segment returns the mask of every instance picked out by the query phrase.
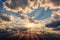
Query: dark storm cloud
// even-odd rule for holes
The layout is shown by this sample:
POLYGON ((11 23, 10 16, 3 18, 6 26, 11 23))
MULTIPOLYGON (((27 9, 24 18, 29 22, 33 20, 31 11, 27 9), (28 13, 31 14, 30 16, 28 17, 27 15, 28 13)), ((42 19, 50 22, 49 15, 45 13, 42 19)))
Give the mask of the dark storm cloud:
POLYGON ((57 28, 59 25, 60 27, 60 20, 56 20, 58 21, 54 21, 50 23, 45 25, 46 27, 57 28))
POLYGON ((10 5, 7 1, 5 4, 6 6, 12 9, 14 9, 18 7, 25 8, 23 7, 27 6, 28 2, 28 0, 11 0, 11 1, 10 5))
POLYGON ((59 6, 60 6, 60 0, 50 0, 54 5, 59 6))

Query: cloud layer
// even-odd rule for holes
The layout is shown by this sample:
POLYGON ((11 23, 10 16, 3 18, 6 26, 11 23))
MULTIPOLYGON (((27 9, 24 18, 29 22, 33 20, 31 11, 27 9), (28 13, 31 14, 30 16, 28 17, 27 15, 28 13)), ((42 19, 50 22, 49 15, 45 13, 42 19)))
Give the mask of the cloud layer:
POLYGON ((32 9, 37 9, 40 5, 40 7, 44 7, 45 9, 49 7, 51 9, 53 9, 60 8, 60 0, 55 1, 57 0, 8 0, 4 3, 4 7, 6 10, 15 12, 22 11, 24 13, 29 13, 35 10, 32 9))
POLYGON ((4 4, 4 8, 7 10, 15 12, 22 11, 23 13, 27 13, 32 11, 31 7, 32 8, 34 8, 34 9, 38 8, 38 5, 36 4, 36 0, 32 1, 34 0, 7 0, 4 4))
MULTIPOLYGON (((8 0, 4 3, 4 8, 5 8, 5 10, 10 11, 18 13, 18 12, 22 12, 22 13, 29 13, 35 10, 34 9, 37 9, 39 5, 39 7, 48 8, 49 7, 49 10, 51 8, 52 9, 60 8, 60 4, 59 3, 60 1, 59 0, 57 1, 56 0, 45 0, 43 1, 43 0, 8 0), (54 4, 55 3, 55 4, 54 4), (59 5, 58 4, 59 4, 59 5)), ((20 26, 22 27, 23 26, 23 27, 32 27, 32 30, 36 31, 37 30, 38 31, 38 30, 45 31, 45 30, 47 31, 48 30, 48 31, 53 33, 52 31, 54 30, 50 29, 51 31, 49 31, 48 29, 50 28, 47 28, 47 30, 46 30, 46 27, 45 27, 44 23, 43 23, 44 21, 42 21, 40 20, 38 21, 38 20, 33 20, 33 19, 29 18, 29 16, 26 16, 27 15, 21 14, 19 17, 16 18, 15 20, 14 16, 5 16, 5 15, 4 16, 3 15, 0 16, 2 20, 3 19, 4 21, 8 21, 11 20, 11 23, 5 23, 10 25, 8 25, 10 28, 15 28, 17 26, 17 28, 20 28, 20 26)), ((57 20, 60 20, 60 11, 54 12, 54 14, 52 14, 51 19, 49 21, 51 21, 52 25, 51 27, 52 27, 55 21, 55 20, 57 21, 57 20), (53 20, 53 21, 52 20, 53 20)), ((8 26, 4 25, 5 28, 8 26), (6 26, 6 27, 5 26, 6 26)), ((58 24, 58 22, 55 23, 58 24)), ((9 14, 9 13, 8 13, 9 14)), ((10 13, 11 14, 11 13, 10 13)), ((60 21, 59 21, 60 22, 60 21)), ((49 24, 50 24, 50 23, 49 24)), ((54 25, 55 26, 55 25, 54 25)), ((3 27, 2 27, 3 28, 3 27)), ((55 32, 56 33, 56 32, 55 32)))

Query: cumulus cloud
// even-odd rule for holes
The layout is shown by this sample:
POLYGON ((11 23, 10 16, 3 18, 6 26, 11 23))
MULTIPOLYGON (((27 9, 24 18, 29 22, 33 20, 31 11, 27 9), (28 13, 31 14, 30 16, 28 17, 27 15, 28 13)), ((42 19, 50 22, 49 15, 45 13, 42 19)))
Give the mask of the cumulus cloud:
POLYGON ((48 7, 52 9, 59 8, 60 8, 60 0, 42 0, 44 1, 41 0, 40 2, 40 6, 43 7, 47 8, 48 7))
MULTIPOLYGON (((8 0, 4 3, 4 7, 7 11, 17 12, 20 11, 24 13, 28 13, 29 12, 29 13, 32 12, 34 9, 37 9, 39 5, 40 7, 48 8, 49 7, 49 8, 53 8, 54 10, 55 8, 60 8, 60 6, 59 6, 60 4, 59 3, 57 3, 57 1, 45 0, 44 1, 43 0, 8 0), (56 4, 54 4, 56 2, 56 4), (57 4, 59 4, 58 6, 57 4), (55 5, 56 5, 56 6, 55 5)), ((7 18, 5 18, 5 16, 3 16, 4 17, 3 20, 7 20, 7 18, 8 18, 8 20, 11 20, 11 23, 6 23, 9 24, 8 26, 9 26, 10 28, 15 28, 16 27, 20 28, 20 27, 32 27, 32 30, 36 31, 37 30, 38 31, 39 30, 39 31, 43 31, 44 30, 45 31, 45 29, 46 28, 44 24, 43 21, 40 20, 39 22, 38 20, 34 20, 23 14, 23 15, 21 15, 15 19, 14 16, 9 16, 9 19, 7 15, 7 18), (20 18, 22 18, 20 19, 20 18)), ((50 22, 52 20, 60 19, 60 14, 59 13, 60 13, 60 11, 56 12, 55 14, 52 14, 56 16, 52 16, 51 20, 49 20, 50 22), (56 13, 57 15, 55 15, 56 13)), ((50 32, 48 27, 46 31, 48 30, 50 32)), ((53 25, 55 21, 54 22, 51 22, 53 25)), ((51 31, 53 31, 52 29, 50 29, 51 31)), ((4 28, 6 25, 4 25, 4 28)), ((58 22, 56 22, 58 24, 58 22)), ((29 30, 31 30, 29 29, 29 30)), ((1 17, 2 18, 2 17, 1 17)), ((52 27, 52 26, 51 26, 52 27)))
MULTIPOLYGON (((13 22, 10 23, 9 22, 5 24, 2 25, 0 24, 1 26, 0 27, 2 29, 10 28, 13 29, 13 30, 10 31, 19 30, 20 29, 20 30, 24 30, 22 28, 26 29, 25 28, 28 28, 28 30, 30 30, 30 31, 42 31, 43 32, 44 31, 44 32, 49 32, 49 33, 57 33, 58 34, 58 32, 48 28, 45 27, 42 21, 34 20, 29 18, 29 17, 26 16, 23 16, 23 18, 20 19, 20 17, 22 17, 21 15, 19 18, 16 18, 15 20, 13 16, 10 16, 12 18, 13 22), (14 20, 13 19, 14 19, 14 20), (1 26, 2 26, 2 27, 1 26), (31 29, 30 29, 31 28, 31 29), (48 31, 47 31, 48 30, 48 31)), ((7 30, 5 31, 9 31, 10 29, 7 30)))
POLYGON ((4 3, 4 7, 6 10, 15 12, 22 11, 24 13, 32 13, 30 12, 35 11, 33 10, 38 8, 38 6, 42 7, 46 8, 45 9, 49 7, 51 9, 53 9, 60 8, 60 2, 59 4, 60 0, 55 1, 57 0, 8 0, 4 3))
POLYGON ((59 26, 60 26, 60 20, 56 20, 58 21, 54 21, 46 25, 46 27, 50 27, 55 28, 59 26))
POLYGON ((9 15, 5 13, 1 13, 0 16, 0 22, 4 24, 5 23, 9 22, 13 22, 15 19, 15 17, 11 15, 9 15))
POLYGON ((38 8, 38 3, 37 5, 36 0, 8 0, 4 3, 4 7, 6 10, 15 12, 22 11, 24 13, 28 13, 29 11, 29 13, 33 11, 32 8, 34 9, 38 8))
POLYGON ((8 17, 7 14, 0 14, 0 18, 5 21, 10 21, 9 15, 8 17))
POLYGON ((56 11, 53 11, 51 16, 51 20, 60 20, 60 10, 56 11))
POLYGON ((1 22, 3 23, 0 27, 1 29, 11 28, 12 29, 18 28, 18 29, 22 27, 27 28, 30 30, 30 26, 31 27, 32 31, 35 31, 38 30, 36 31, 43 30, 42 28, 45 28, 43 27, 44 25, 43 26, 42 22, 35 20, 32 19, 26 15, 20 14, 22 15, 20 15, 16 18, 12 15, 8 15, 4 13, 3 13, 1 14, 0 15, 0 16, 4 17, 2 18, 4 22, 5 20, 5 23, 1 22), (1 27, 1 26, 2 26, 3 27, 1 27), (37 26, 38 26, 38 27, 37 28, 37 26), (35 30, 35 29, 36 29, 37 30, 35 30))

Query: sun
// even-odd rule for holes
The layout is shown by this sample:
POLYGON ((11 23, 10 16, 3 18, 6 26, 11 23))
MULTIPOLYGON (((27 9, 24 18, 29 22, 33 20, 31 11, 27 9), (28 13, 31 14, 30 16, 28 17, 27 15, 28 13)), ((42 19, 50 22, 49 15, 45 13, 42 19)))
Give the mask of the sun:
POLYGON ((30 28, 34 26, 34 24, 33 23, 29 23, 26 25, 30 28))

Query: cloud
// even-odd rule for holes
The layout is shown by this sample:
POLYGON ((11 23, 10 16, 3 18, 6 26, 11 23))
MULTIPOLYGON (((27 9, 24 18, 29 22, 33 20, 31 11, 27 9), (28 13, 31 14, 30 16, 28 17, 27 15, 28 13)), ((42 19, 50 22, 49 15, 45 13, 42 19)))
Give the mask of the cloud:
POLYGON ((8 17, 6 14, 0 14, 0 18, 5 21, 10 21, 9 15, 8 17))
POLYGON ((51 2, 56 6, 60 6, 60 0, 50 0, 50 2, 51 2))
POLYGON ((45 25, 47 27, 57 28, 60 24, 60 20, 56 20, 58 21, 54 21, 50 23, 45 25))
POLYGON ((0 22, 4 24, 5 23, 12 22, 16 19, 15 18, 13 15, 9 15, 5 13, 1 13, 0 16, 0 22))
POLYGON ((60 0, 42 0, 44 1, 41 0, 40 2, 40 6, 46 8, 50 7, 49 8, 51 9, 60 8, 60 2, 59 4, 60 0))
MULTIPOLYGON (((20 28, 24 28, 22 27, 27 28, 29 29, 27 30, 38 31, 42 31, 43 33, 43 31, 47 33, 48 32, 49 33, 54 33, 58 34, 58 32, 53 30, 49 28, 46 28, 42 21, 35 20, 28 18, 30 17, 24 16, 22 17, 25 17, 20 19, 20 17, 15 19, 14 20, 14 16, 9 16, 11 21, 12 18, 12 20, 10 24, 9 22, 0 26, 1 29, 4 29, 9 28, 14 29, 10 31, 14 31, 16 27, 17 29, 15 30, 20 30, 18 29, 20 28), (1 28, 1 26, 2 26, 2 27, 1 28), (31 29, 30 30, 30 28, 31 28, 31 29), (49 31, 47 31, 47 30, 48 30, 49 31)), ((6 30, 9 31, 10 29, 6 30)), ((21 30, 23 30, 23 29, 19 29, 21 30)))
POLYGON ((12 28, 13 30, 14 28, 18 28, 18 29, 22 27, 28 28, 30 30, 30 27, 32 27, 31 29, 32 29, 32 31, 36 31, 36 30, 39 31, 39 30, 43 30, 42 28, 43 28, 42 26, 44 26, 40 21, 36 21, 36 20, 31 19, 30 17, 27 16, 27 15, 24 15, 22 14, 18 16, 16 19, 13 15, 7 15, 7 13, 2 13, 2 14, 0 14, 1 16, 5 17, 1 19, 6 22, 5 23, 2 22, 3 24, 0 26, 1 29, 12 28), (10 19, 8 20, 8 19, 10 19), (3 26, 3 25, 5 25, 3 26), (9 20, 10 20, 10 21, 9 20), (2 26, 2 27, 1 27, 2 26), (37 27, 38 26, 38 27, 37 27), (40 29, 39 29, 40 28, 40 29))
POLYGON ((40 5, 40 7, 44 7, 46 10, 49 6, 50 9, 53 9, 60 8, 60 2, 59 4, 60 0, 55 1, 57 0, 6 0, 8 1, 4 2, 4 9, 5 9, 9 11, 16 12, 16 13, 20 11, 24 13, 31 13, 31 12, 35 10, 33 9, 37 9, 40 5))
POLYGON ((15 12, 22 11, 24 13, 28 13, 29 11, 29 13, 33 11, 34 8, 35 9, 39 8, 38 7, 38 3, 37 5, 36 0, 32 1, 34 0, 8 0, 4 3, 4 7, 6 10, 15 12), (33 8, 33 9, 32 9, 32 8, 33 8))
MULTIPOLYGON (((42 0, 8 0, 4 3, 4 7, 8 11, 16 12, 16 13, 20 11, 20 12, 27 13, 29 12, 29 13, 35 10, 34 9, 37 9, 40 3, 40 7, 48 8, 48 7, 52 9, 55 9, 55 8, 60 8, 60 6, 56 4, 53 4, 50 0, 47 1, 47 0, 43 1, 42 0), (55 5, 56 5, 56 6, 55 5)), ((20 27, 27 27, 27 28, 32 26, 32 28, 31 28, 33 31, 36 31, 37 30, 37 31, 47 31, 48 30, 48 31, 53 33, 53 30, 48 28, 48 27, 47 30, 46 30, 46 27, 45 27, 44 23, 43 24, 44 20, 43 21, 40 20, 39 22, 38 20, 34 20, 28 17, 30 17, 23 14, 22 16, 21 15, 17 17, 16 20, 15 17, 10 15, 8 19, 12 21, 10 21, 11 23, 6 23, 9 24, 8 26, 9 26, 10 28, 15 28, 15 27, 20 28, 20 27), (49 30, 51 30, 51 31, 49 31, 49 30)), ((57 19, 60 19, 60 14, 59 13, 60 13, 60 11, 57 12, 55 12, 55 14, 52 14, 56 16, 53 16, 51 17, 51 20, 48 21, 51 21, 52 25, 51 27, 54 26, 53 24, 54 24, 55 21, 51 21, 51 20, 56 20, 57 21, 57 19), (57 15, 55 15, 56 13, 57 15)), ((4 25, 5 28, 4 29, 6 28, 5 26, 7 25, 4 25)), ((5 21, 6 19, 4 19, 5 21)), ((58 22, 56 22, 58 24, 58 22)), ((51 24, 49 23, 49 24, 51 24)), ((11 14, 11 13, 10 14, 11 14)), ((13 15, 13 14, 12 14, 13 15)), ((5 17, 5 16, 4 16, 5 17)), ((8 16, 7 17, 8 17, 8 16)), ((3 28, 3 27, 2 27, 3 28)), ((30 30, 30 29, 29 29, 30 30)), ((56 33, 56 32, 55 33, 56 33)))
POLYGON ((24 8, 28 5, 28 1, 26 0, 11 0, 11 1, 10 5, 7 1, 5 4, 6 6, 12 9, 15 9, 19 7, 24 8))
POLYGON ((52 11, 51 20, 60 20, 60 10, 56 11, 52 11))

